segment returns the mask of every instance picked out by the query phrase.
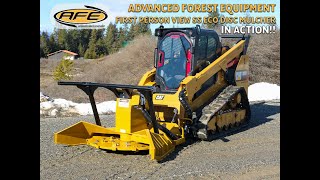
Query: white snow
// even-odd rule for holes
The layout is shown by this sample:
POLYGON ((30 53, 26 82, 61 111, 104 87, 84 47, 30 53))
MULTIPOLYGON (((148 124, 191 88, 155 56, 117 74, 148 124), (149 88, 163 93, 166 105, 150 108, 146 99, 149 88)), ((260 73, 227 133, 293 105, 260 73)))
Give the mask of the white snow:
POLYGON ((54 109, 48 113, 50 114, 48 115, 52 116, 56 116, 56 115, 58 111, 57 109, 54 109))
POLYGON ((74 103, 74 102, 63 99, 55 99, 54 98, 53 103, 56 107, 61 108, 64 110, 68 110, 70 107, 78 105, 76 104, 78 103, 74 103))
POLYGON ((41 102, 40 105, 40 109, 43 110, 47 110, 52 108, 53 106, 54 108, 54 104, 50 101, 46 101, 48 102, 41 102))
MULTIPOLYGON (((116 106, 116 101, 106 101, 101 103, 100 103, 96 105, 98 110, 99 114, 107 114, 115 112, 116 106)), ((92 108, 90 103, 80 103, 75 105, 75 110, 81 115, 92 115, 93 113, 92 108)))
POLYGON ((41 91, 40 94, 40 102, 45 102, 51 99, 50 98, 50 97, 46 95, 44 95, 41 91))
MULTIPOLYGON (((44 95, 41 91, 40 94, 40 113, 41 115, 50 116, 57 116, 57 114, 64 115, 76 114, 81 115, 92 115, 93 113, 92 108, 90 103, 77 103, 63 99, 52 99, 48 96, 44 95)), ((110 114, 115 112, 116 108, 116 101, 106 101, 104 102, 98 103, 96 104, 97 108, 99 114, 110 114)))
POLYGON ((277 84, 272 84, 264 82, 259 82, 261 83, 256 83, 249 86, 248 91, 248 97, 249 101, 264 101, 280 99, 280 86, 276 85, 277 84))
MULTIPOLYGON (((90 103, 77 103, 63 99, 52 99, 48 96, 47 96, 40 92, 40 114, 47 116, 56 116, 57 114, 64 115, 76 114, 81 115, 92 115, 93 113, 92 108, 90 103)), ((261 83, 256 83, 249 86, 248 91, 248 97, 249 101, 264 101, 280 99, 280 86, 264 82, 259 82, 261 83)), ((110 114, 116 112, 116 101, 106 101, 96 104, 97 108, 99 114, 110 114)))

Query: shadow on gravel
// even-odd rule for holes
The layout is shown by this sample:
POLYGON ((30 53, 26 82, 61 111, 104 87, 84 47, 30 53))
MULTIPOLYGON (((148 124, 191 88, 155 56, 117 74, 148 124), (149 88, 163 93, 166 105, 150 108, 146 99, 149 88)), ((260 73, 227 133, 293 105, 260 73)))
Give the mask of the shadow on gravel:
POLYGON ((128 155, 132 156, 130 155, 148 155, 149 153, 149 151, 145 150, 136 152, 130 151, 113 151, 111 150, 99 149, 108 153, 110 153, 124 155, 124 156, 128 155))
POLYGON ((280 105, 271 105, 264 103, 266 102, 260 102, 262 103, 258 103, 250 105, 251 109, 251 117, 250 122, 247 126, 240 129, 236 131, 224 134, 224 135, 219 138, 220 139, 225 142, 226 142, 230 141, 224 137, 239 133, 258 126, 273 120, 270 116, 280 113, 280 105))
MULTIPOLYGON (((251 117, 250 122, 247 126, 240 129, 236 131, 223 134, 217 138, 225 142, 229 142, 230 140, 226 138, 228 136, 239 133, 258 126, 273 120, 270 116, 280 113, 280 105, 271 105, 264 103, 266 102, 262 102, 260 103, 250 104, 251 110, 251 117)), ((199 140, 193 139, 188 139, 187 138, 186 143, 180 145, 175 148, 174 152, 173 152, 164 159, 158 163, 162 163, 173 160, 178 156, 180 151, 197 142, 199 142, 199 140)))
POLYGON ((251 105, 251 120, 249 125, 247 128, 247 129, 255 127, 270 121, 273 120, 270 116, 280 113, 280 105, 272 105, 266 104, 264 102, 260 103, 251 105))

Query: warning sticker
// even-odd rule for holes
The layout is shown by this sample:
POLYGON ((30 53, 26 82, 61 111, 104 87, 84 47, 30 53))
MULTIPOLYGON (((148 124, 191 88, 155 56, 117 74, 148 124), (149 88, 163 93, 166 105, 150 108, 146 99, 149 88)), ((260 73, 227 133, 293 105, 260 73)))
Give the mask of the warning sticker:
POLYGON ((236 71, 235 76, 236 81, 247 80, 248 78, 248 71, 236 71))
POLYGON ((128 108, 129 106, 129 99, 119 99, 118 104, 119 108, 120 107, 128 108))

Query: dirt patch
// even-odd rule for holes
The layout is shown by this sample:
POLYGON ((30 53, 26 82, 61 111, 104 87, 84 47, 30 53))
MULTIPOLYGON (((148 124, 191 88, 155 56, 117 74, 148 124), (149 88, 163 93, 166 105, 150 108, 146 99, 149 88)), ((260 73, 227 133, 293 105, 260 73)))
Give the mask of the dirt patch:
POLYGON ((258 82, 267 82, 276 84, 280 86, 280 31, 275 32, 277 33, 271 34, 267 34, 253 35, 249 45, 248 51, 248 55, 250 59, 250 84, 258 82))

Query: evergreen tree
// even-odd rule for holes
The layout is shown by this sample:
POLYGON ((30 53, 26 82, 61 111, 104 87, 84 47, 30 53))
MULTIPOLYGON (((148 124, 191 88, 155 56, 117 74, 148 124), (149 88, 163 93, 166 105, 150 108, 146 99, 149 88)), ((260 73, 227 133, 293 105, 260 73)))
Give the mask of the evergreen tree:
POLYGON ((123 29, 125 37, 125 41, 128 41, 128 34, 129 30, 128 25, 129 24, 125 23, 123 29))
POLYGON ((45 57, 44 54, 43 49, 40 45, 40 58, 45 57))
POLYGON ((79 42, 80 40, 79 44, 81 44, 83 46, 84 52, 88 49, 89 39, 90 39, 92 30, 90 29, 83 29, 79 30, 80 32, 80 37, 79 42))
POLYGON ((115 45, 116 50, 117 50, 123 47, 123 45, 125 41, 126 37, 124 29, 120 27, 119 30, 118 36, 116 42, 116 47, 115 45))
POLYGON ((115 43, 117 34, 117 29, 115 24, 110 23, 107 28, 107 32, 105 38, 105 44, 107 48, 107 51, 109 54, 114 52, 115 48, 113 47, 115 47, 115 43))
POLYGON ((116 26, 115 24, 114 28, 115 26, 115 30, 114 35, 115 39, 113 43, 112 44, 112 48, 111 53, 117 52, 119 49, 119 44, 118 46, 119 42, 119 31, 117 27, 116 26))
POLYGON ((48 44, 49 48, 49 49, 51 53, 57 51, 58 49, 55 39, 54 34, 52 33, 49 38, 48 44))
POLYGON ((67 39, 66 41, 68 49, 66 49, 73 52, 77 52, 78 53, 79 51, 78 46, 79 48, 80 40, 80 31, 78 30, 68 30, 67 33, 67 39))
POLYGON ((73 37, 72 32, 72 30, 67 30, 65 36, 64 45, 64 49, 71 51, 73 51, 73 40, 72 35, 73 37))
POLYGON ((66 43, 67 31, 66 29, 58 29, 57 31, 56 29, 57 38, 57 42, 59 49, 66 49, 66 45, 65 47, 66 43))
POLYGON ((41 42, 41 38, 42 36, 40 31, 40 58, 44 57, 43 47, 41 42))
POLYGON ((105 29, 104 28, 102 29, 97 29, 97 39, 103 39, 104 37, 105 29))
POLYGON ((135 35, 134 31, 135 27, 135 24, 131 24, 127 34, 127 39, 128 41, 132 41, 134 39, 135 35))
POLYGON ((101 57, 107 54, 108 54, 107 48, 105 43, 103 39, 100 38, 100 40, 99 38, 96 44, 96 53, 98 57, 101 57))
POLYGON ((60 62, 55 68, 54 73, 53 71, 53 76, 54 80, 58 81, 63 80, 70 80, 72 79, 72 75, 71 74, 73 70, 73 61, 66 59, 63 58, 60 62))
POLYGON ((137 25, 136 32, 138 34, 145 34, 151 32, 150 27, 150 25, 145 23, 140 23, 140 21, 137 25))
POLYGON ((84 57, 85 51, 85 50, 82 44, 80 43, 78 47, 78 53, 80 57, 84 57))
POLYGON ((43 31, 41 34, 40 39, 40 46, 43 52, 42 57, 46 57, 48 53, 49 55, 50 51, 49 42, 49 37, 47 32, 43 31))
POLYGON ((93 29, 95 30, 92 30, 91 35, 89 42, 89 46, 85 53, 84 57, 87 59, 93 59, 97 58, 96 49, 96 44, 97 38, 96 40, 97 34, 97 30, 93 29))

